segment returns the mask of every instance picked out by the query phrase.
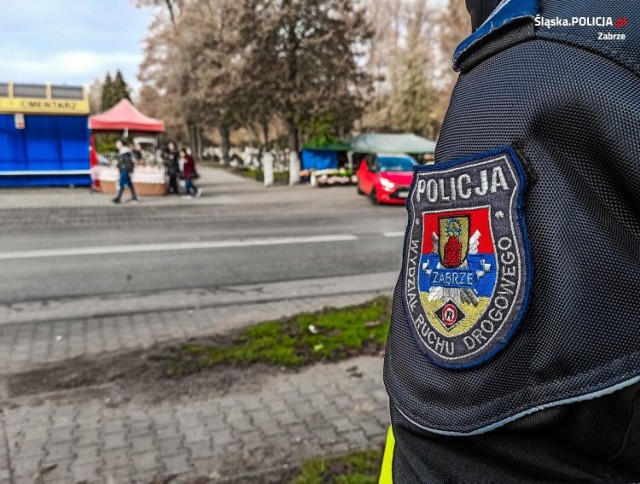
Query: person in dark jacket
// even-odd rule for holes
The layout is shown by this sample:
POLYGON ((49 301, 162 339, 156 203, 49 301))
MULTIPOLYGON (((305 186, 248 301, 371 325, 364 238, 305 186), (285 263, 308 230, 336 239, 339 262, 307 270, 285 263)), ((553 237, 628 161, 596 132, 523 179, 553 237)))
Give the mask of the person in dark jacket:
POLYGON ((140 146, 139 145, 134 143, 131 147, 132 155, 134 162, 136 166, 143 166, 145 163, 140 146))
POLYGON ((187 153, 186 149, 180 149, 180 160, 182 164, 182 170, 185 183, 186 192, 188 197, 194 196, 199 199, 202 194, 202 190, 197 187, 193 182, 196 176, 196 170, 195 161, 193 157, 187 153))
POLYGON ((175 145, 173 142, 169 142, 167 148, 167 152, 165 162, 166 167, 169 178, 169 194, 179 194, 178 183, 178 177, 180 172, 179 159, 179 155, 175 145))
POLYGON ((127 140, 123 139, 116 142, 116 147, 119 152, 117 165, 119 172, 119 190, 116 196, 112 201, 117 204, 120 203, 125 188, 129 188, 131 195, 131 201, 135 203, 138 201, 134 186, 131 180, 131 175, 134 170, 134 163, 132 153, 127 140))

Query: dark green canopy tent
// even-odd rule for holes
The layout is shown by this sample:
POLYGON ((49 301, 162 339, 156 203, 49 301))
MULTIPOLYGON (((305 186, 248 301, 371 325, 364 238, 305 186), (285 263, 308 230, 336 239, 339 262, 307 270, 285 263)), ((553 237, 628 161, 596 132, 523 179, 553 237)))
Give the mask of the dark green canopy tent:
POLYGON ((350 151, 356 153, 395 153, 418 154, 431 154, 435 152, 436 142, 413 134, 372 134, 363 134, 351 139, 350 144, 350 151))

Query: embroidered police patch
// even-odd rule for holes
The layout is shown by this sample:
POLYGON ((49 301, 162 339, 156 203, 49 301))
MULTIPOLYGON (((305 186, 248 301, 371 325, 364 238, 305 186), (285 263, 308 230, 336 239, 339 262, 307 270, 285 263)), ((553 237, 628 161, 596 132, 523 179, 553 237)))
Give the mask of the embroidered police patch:
POLYGON ((512 149, 507 147, 500 150, 446 163, 416 167, 407 207, 409 220, 404 252, 404 302, 409 321, 419 345, 435 365, 451 368, 471 367, 486 361, 503 348, 516 329, 526 309, 531 278, 531 265, 524 217, 521 211, 526 178, 520 162, 512 149))

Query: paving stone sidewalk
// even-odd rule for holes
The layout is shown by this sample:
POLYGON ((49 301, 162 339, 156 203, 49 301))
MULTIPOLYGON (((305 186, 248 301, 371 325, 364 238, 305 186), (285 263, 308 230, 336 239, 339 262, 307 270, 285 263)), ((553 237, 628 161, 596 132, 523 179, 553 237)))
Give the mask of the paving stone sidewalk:
POLYGON ((366 303, 378 294, 390 294, 389 290, 376 292, 357 293, 313 298, 292 298, 284 301, 280 300, 197 309, 182 309, 174 311, 153 311, 136 314, 26 323, 20 323, 0 325, 0 375, 28 370, 38 365, 55 362, 81 356, 93 356, 107 352, 149 347, 154 344, 178 339, 219 334, 268 320, 274 320, 303 312, 318 311, 326 307, 342 307, 366 303))
MULTIPOLYGON (((373 447, 382 443, 388 423, 387 399, 381 380, 382 358, 362 357, 334 365, 313 366, 297 374, 282 374, 266 377, 257 391, 185 398, 177 403, 150 404, 133 401, 119 404, 97 397, 90 401, 44 394, 34 397, 7 399, 2 404, 0 443, 0 483, 46 482, 65 483, 148 483, 156 477, 178 476, 170 482, 183 482, 197 476, 214 476, 219 483, 232 476, 239 479, 232 482, 256 482, 257 476, 266 471, 278 471, 308 458, 373 447), (346 370, 358 366, 354 373, 346 370)), ((148 346, 156 342, 216 333, 302 312, 365 303, 377 294, 368 292, 314 298, 304 297, 190 310, 144 312, 134 315, 16 323, 0 325, 0 368, 5 377, 0 376, 0 384, 5 383, 7 374, 78 356, 87 356, 148 346)))
POLYGON ((257 476, 266 471, 284 469, 312 457, 335 454, 382 445, 389 420, 387 397, 382 384, 382 359, 378 357, 361 357, 332 365, 317 365, 295 374, 281 374, 265 379, 260 391, 171 404, 166 402, 149 407, 132 402, 115 408, 98 399, 80 404, 47 401, 33 406, 17 400, 3 409, 3 427, 5 439, 0 438, 0 483, 42 482, 47 483, 147 483, 158 477, 177 476, 172 482, 182 482, 197 476, 214 477, 218 483, 235 476, 237 482, 257 482, 257 476), (353 377, 353 366, 358 366, 359 377, 353 377))
MULTIPOLYGON (((200 177, 197 185, 203 189, 203 197, 196 199, 185 199, 175 196, 153 197, 140 197, 140 207, 198 206, 205 207, 257 203, 272 203, 276 201, 284 203, 299 201, 302 192, 306 201, 314 202, 326 200, 326 194, 322 189, 313 188, 308 185, 265 187, 260 183, 222 169, 199 166, 200 177)), ((88 187, 64 188, 49 188, 45 187, 31 188, 3 188, 0 192, 0 210, 46 209, 85 208, 115 207, 111 201, 113 195, 98 193, 92 193, 88 187)), ((337 187, 332 192, 333 196, 343 197, 347 200, 352 198, 352 187, 341 189, 337 187)), ((116 208, 124 210, 137 208, 125 204, 116 208)))
MULTIPOLYGON (((20 307, 18 312, 28 316, 0 326, 0 391, 4 399, 0 412, 0 483, 148 483, 157 477, 177 476, 172 482, 184 482, 196 476, 214 477, 216 482, 259 482, 258 475, 297 465, 304 459, 382 445, 388 423, 387 399, 382 382, 382 358, 361 357, 333 365, 316 365, 297 373, 283 373, 262 378, 259 385, 233 387, 228 395, 205 392, 176 401, 152 404, 134 399, 125 403, 106 400, 101 392, 79 398, 72 392, 7 399, 7 375, 76 356, 88 356, 149 346, 153 343, 224 332, 269 319, 275 319, 303 312, 363 303, 381 293, 391 294, 384 275, 364 293, 334 294, 349 285, 343 278, 292 282, 294 289, 281 282, 246 290, 257 291, 267 299, 241 304, 247 293, 231 290, 227 296, 199 296, 191 301, 186 295, 180 310, 141 311, 134 314, 30 321, 31 315, 41 314, 47 307, 20 307), (197 307, 202 303, 223 303, 213 307, 197 307), (322 296, 309 297, 314 291, 322 296)), ((48 309, 53 315, 59 308, 54 305, 48 309)))
MULTIPOLYGON (((1 209, 47 208, 85 208, 114 206, 111 201, 113 195, 98 193, 92 193, 89 187, 63 188, 48 188, 44 187, 32 188, 4 188, 0 194, 1 209)), ((258 183, 220 169, 214 169, 203 166, 199 168, 201 178, 199 185, 205 188, 205 195, 200 199, 184 200, 179 197, 140 197, 144 205, 159 206, 178 205, 182 204, 211 205, 237 203, 236 193, 240 193, 247 188, 256 189, 261 188, 258 183), (215 194, 208 193, 211 187, 216 187, 215 194), (220 185, 225 187, 224 193, 219 189, 220 185)))

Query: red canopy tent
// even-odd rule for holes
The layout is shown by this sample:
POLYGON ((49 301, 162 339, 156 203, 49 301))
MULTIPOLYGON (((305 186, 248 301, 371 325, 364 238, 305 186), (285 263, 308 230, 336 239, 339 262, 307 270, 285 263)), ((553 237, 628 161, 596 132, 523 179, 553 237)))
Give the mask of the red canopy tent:
POLYGON ((102 113, 89 117, 89 123, 90 129, 94 131, 126 131, 151 132, 155 133, 164 131, 164 122, 147 116, 138 111, 127 99, 123 99, 112 108, 102 113))
MULTIPOLYGON (((100 131, 123 132, 126 137, 130 131, 152 133, 157 133, 164 132, 164 122, 147 116, 143 114, 138 110, 126 99, 122 99, 120 102, 110 109, 102 113, 89 117, 89 126, 92 131, 100 131)), ((98 160, 97 153, 95 149, 95 140, 93 132, 91 135, 90 163, 92 167, 98 166, 98 160)), ((93 188, 98 191, 100 187, 100 181, 94 178, 93 188)))

